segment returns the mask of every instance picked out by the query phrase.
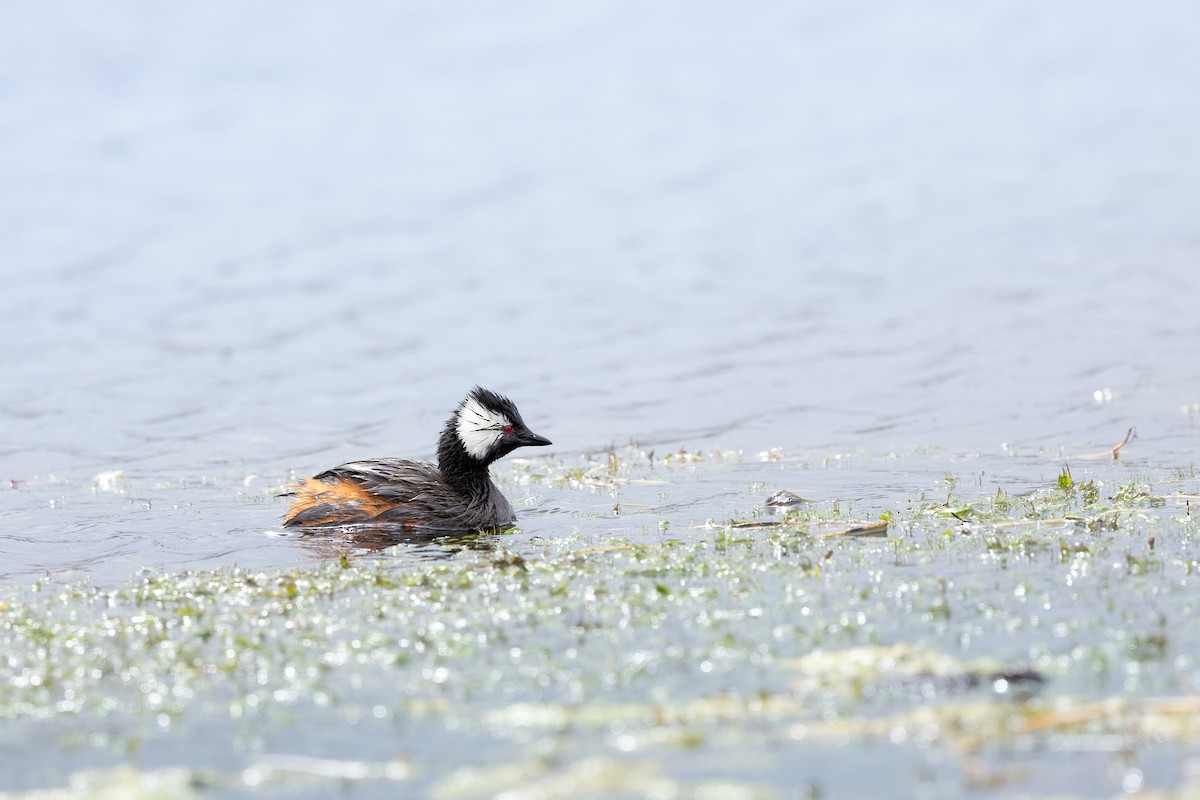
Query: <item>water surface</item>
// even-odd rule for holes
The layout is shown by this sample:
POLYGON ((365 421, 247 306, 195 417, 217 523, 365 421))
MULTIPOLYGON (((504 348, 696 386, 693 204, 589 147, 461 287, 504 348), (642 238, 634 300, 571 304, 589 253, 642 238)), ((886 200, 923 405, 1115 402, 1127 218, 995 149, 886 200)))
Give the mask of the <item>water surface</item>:
MULTIPOLYGON (((782 487, 869 518, 944 490, 948 472, 970 499, 1052 486, 1067 458, 1106 450, 1136 426, 1137 436, 1101 476, 1111 486, 1187 473, 1200 446, 1200 372, 1197 368, 1200 157, 1196 10, 1188 3, 1018 3, 985 10, 931 0, 910 6, 766 3, 750 8, 619 2, 445 6, 430 4, 211 3, 190 9, 135 2, 26 5, 0 28, 0 334, 5 344, 0 392, 0 580, 11 586, 76 572, 101 585, 120 585, 141 569, 316 566, 331 555, 324 543, 269 536, 283 509, 278 486, 349 458, 432 455, 441 422, 474 383, 511 395, 532 427, 556 442, 529 464, 496 472, 520 511, 522 532, 505 544, 519 551, 569 535, 596 546, 614 535, 651 544, 666 531, 753 514, 782 487), (671 472, 662 483, 585 490, 526 479, 530 470, 570 471, 615 444, 620 452, 726 454, 697 472, 671 472)), ((404 565, 447 554, 434 543, 381 552, 404 565)))

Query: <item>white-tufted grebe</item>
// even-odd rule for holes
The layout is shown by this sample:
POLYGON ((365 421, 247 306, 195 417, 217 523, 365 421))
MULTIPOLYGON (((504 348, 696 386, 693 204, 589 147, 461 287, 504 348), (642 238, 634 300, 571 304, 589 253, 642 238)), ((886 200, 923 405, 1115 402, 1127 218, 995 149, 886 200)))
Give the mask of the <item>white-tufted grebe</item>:
POLYGON ((365 524, 416 533, 461 532, 505 527, 516 521, 511 505, 489 476, 488 465, 519 447, 551 445, 549 440, 530 431, 510 399, 478 386, 471 391, 445 425, 438 442, 438 465, 402 459, 374 459, 346 463, 287 487, 292 500, 282 524, 293 527, 315 527, 365 524))

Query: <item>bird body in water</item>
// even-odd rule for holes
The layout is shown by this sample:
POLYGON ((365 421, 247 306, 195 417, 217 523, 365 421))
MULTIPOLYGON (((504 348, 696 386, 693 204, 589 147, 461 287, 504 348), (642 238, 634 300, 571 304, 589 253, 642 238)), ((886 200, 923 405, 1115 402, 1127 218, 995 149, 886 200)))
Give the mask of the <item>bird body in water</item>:
POLYGON ((438 442, 438 465, 403 459, 373 459, 345 463, 287 487, 292 501, 282 520, 287 527, 316 527, 366 525, 404 532, 443 533, 503 528, 516 522, 511 505, 490 477, 487 466, 520 446, 546 446, 552 442, 528 429, 515 405, 505 397, 478 386, 470 392, 444 426, 438 442))

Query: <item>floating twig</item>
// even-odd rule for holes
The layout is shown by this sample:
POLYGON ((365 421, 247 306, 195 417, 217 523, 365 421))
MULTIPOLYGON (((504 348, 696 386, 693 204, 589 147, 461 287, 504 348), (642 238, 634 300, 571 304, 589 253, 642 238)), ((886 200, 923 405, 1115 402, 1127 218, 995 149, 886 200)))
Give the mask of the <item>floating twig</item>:
POLYGON ((1000 528, 1033 525, 1048 525, 1068 523, 1086 523, 1110 516, 1115 516, 1126 513, 1130 513, 1131 509, 1125 508, 1118 508, 1114 509, 1108 509, 1089 516, 1071 516, 1047 518, 1032 518, 983 522, 979 523, 981 527, 1000 528))
POLYGON ((1136 427, 1130 427, 1122 441, 1109 450, 1072 457, 1072 460, 1092 460, 1112 458, 1114 460, 1119 460, 1119 451, 1134 438, 1136 438, 1136 427))
MULTIPOLYGON (((812 538, 829 538, 843 536, 876 536, 885 535, 888 525, 886 521, 879 522, 864 522, 845 529, 830 532, 813 534, 812 538)), ((778 520, 774 521, 759 521, 731 523, 730 527, 735 529, 756 528, 787 527, 812 527, 832 524, 831 520, 778 520)))
POLYGON ((1126 435, 1123 440, 1112 449, 1112 455, 1114 460, 1119 458, 1119 451, 1135 436, 1136 428, 1131 426, 1128 430, 1126 435))
POLYGON ((643 544, 635 545, 631 544, 629 545, 594 546, 580 549, 576 552, 585 553, 612 552, 613 551, 630 551, 646 549, 655 549, 660 546, 656 544, 643 544))
POLYGON ((812 537, 818 539, 839 537, 843 536, 860 537, 881 537, 886 536, 889 523, 885 521, 868 524, 832 532, 816 534, 812 537))

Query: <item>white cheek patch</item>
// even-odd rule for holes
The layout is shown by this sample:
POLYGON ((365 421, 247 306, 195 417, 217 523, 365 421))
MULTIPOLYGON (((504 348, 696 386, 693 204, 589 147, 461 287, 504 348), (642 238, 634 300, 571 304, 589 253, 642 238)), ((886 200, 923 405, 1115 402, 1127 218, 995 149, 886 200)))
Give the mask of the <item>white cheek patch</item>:
POLYGON ((469 398, 459 412, 456 427, 459 438, 469 454, 478 459, 484 459, 492 446, 502 434, 503 428, 511 423, 502 415, 486 408, 474 398, 469 398))

